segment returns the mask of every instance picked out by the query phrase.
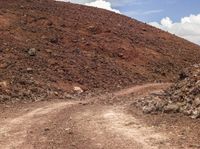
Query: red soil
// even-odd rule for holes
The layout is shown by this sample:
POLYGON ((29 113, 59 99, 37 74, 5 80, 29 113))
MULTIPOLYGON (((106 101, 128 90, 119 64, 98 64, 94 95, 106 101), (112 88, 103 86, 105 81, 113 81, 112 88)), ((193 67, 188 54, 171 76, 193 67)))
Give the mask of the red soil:
POLYGON ((0 101, 22 99, 31 99, 35 100, 51 98, 58 96, 63 97, 64 92, 71 92, 74 85, 82 87, 83 89, 92 91, 97 89, 102 90, 109 90, 145 82, 161 81, 166 82, 173 81, 179 72, 183 68, 195 63, 200 63, 200 47, 190 42, 130 18, 104 10, 68 3, 56 2, 49 0, 0 0, 0 86, 0 101), (36 56, 30 56, 28 52, 30 48, 36 48, 36 56))

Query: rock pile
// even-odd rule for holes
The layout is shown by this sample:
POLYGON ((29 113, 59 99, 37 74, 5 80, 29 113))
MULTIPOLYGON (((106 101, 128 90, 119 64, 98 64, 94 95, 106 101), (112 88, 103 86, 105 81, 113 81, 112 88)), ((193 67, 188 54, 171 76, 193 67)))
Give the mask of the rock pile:
POLYGON ((177 112, 182 113, 189 116, 193 118, 200 118, 200 64, 196 64, 182 72, 180 75, 179 80, 167 90, 160 94, 155 94, 138 100, 135 104, 136 106, 141 107, 143 108, 143 112, 146 113, 152 113, 160 111, 167 113, 175 113, 177 112))

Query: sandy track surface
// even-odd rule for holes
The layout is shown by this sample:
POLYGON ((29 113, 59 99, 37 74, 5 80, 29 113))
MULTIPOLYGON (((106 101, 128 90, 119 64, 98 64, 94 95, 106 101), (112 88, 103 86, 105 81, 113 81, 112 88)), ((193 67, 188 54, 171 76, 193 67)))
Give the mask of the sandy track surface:
MULTIPOLYGON (((99 103, 91 103, 92 98, 87 101, 71 101, 39 102, 21 106, 20 108, 12 107, 5 108, 0 115, 0 148, 3 149, 41 149, 56 148, 67 149, 65 148, 74 149, 76 148, 81 149, 133 149, 140 149, 178 148, 183 147, 175 141, 172 141, 175 137, 160 127, 155 127, 146 122, 145 118, 138 116, 137 111, 135 114, 128 112, 128 108, 126 104, 117 104, 107 105, 99 103)), ((135 96, 140 96, 148 94, 152 92, 158 91, 170 85, 168 84, 146 84, 125 89, 111 94, 123 100, 123 96, 128 94, 135 93, 135 96)), ((192 148, 197 148, 199 144, 193 144, 192 148)), ((109 98, 111 97, 106 95, 102 98, 109 98)))

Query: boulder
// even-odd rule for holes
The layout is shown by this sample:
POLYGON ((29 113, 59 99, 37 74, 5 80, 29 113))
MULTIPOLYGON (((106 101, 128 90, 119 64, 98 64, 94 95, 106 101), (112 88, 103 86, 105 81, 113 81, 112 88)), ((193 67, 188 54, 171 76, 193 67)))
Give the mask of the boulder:
POLYGON ((80 94, 84 92, 82 88, 77 86, 73 86, 75 87, 73 88, 75 93, 80 94))
POLYGON ((34 48, 32 48, 28 50, 29 57, 30 56, 36 56, 36 49, 34 48))
POLYGON ((200 98, 198 96, 196 99, 195 97, 194 103, 195 107, 196 107, 200 106, 200 98))
POLYGON ((176 104, 169 104, 166 106, 164 106, 163 111, 166 113, 174 113, 179 111, 179 106, 176 104))
POLYGON ((156 107, 153 105, 147 105, 149 106, 144 106, 142 110, 143 110, 143 113, 148 114, 149 114, 156 111, 156 107))

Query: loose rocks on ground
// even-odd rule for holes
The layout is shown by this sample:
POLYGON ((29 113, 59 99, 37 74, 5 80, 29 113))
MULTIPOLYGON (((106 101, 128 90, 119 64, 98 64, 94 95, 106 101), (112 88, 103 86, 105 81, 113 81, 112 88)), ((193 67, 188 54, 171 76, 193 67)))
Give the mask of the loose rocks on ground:
POLYGON ((160 95, 153 95, 140 99, 139 99, 133 104, 138 107, 142 107, 144 113, 151 113, 160 111, 166 113, 178 113, 176 112, 182 113, 193 118, 200 118, 200 64, 197 64, 185 70, 180 75, 180 77, 178 81, 162 94, 160 95))

